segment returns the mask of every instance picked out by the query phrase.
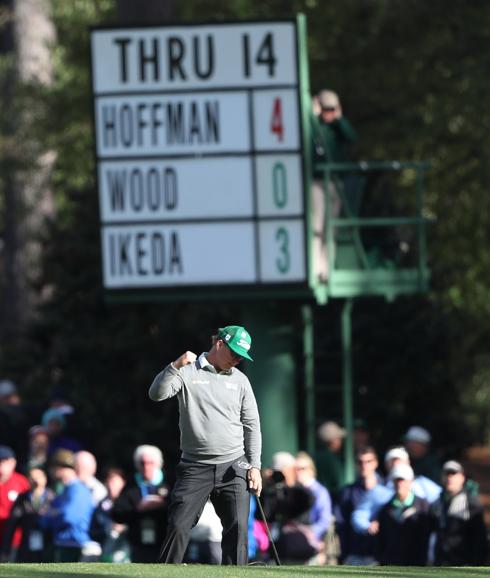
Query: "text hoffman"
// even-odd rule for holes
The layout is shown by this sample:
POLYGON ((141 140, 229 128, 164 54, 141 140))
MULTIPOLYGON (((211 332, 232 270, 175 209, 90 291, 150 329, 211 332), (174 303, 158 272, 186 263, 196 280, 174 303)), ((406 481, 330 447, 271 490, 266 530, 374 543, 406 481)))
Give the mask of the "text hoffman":
POLYGON ((216 144, 220 143, 220 109, 218 100, 189 100, 174 102, 139 100, 123 102, 102 104, 101 108, 100 129, 102 133, 102 144, 105 149, 115 148, 158 147, 177 145, 216 144))

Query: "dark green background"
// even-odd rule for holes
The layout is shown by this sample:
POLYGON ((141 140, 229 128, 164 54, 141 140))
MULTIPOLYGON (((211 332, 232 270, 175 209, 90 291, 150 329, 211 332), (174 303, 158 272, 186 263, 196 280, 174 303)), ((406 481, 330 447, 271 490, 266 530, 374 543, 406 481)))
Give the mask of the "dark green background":
MULTIPOLYGON (((435 444, 444 454, 470 444, 489 441, 490 375, 490 251, 488 241, 490 216, 488 74, 490 67, 490 11, 485 0, 365 0, 319 1, 185 0, 175 6, 177 21, 288 17, 302 11, 307 16, 312 90, 331 87, 341 95, 344 111, 361 136, 354 156, 368 160, 431 160, 425 212, 438 221, 430 227, 429 246, 432 286, 429 295, 398 299, 394 304, 376 298, 357 301, 354 311, 355 414, 366 418, 379 446, 398 440, 409 424, 418 423, 432 430, 435 444)), ((22 388, 25 398, 42 406, 54 386, 63 386, 77 408, 87 441, 102 459, 128 463, 128 449, 141 442, 158 442, 173 460, 176 455, 176 404, 152 404, 147 397, 148 384, 162 366, 188 348, 197 352, 208 347, 209 337, 217 326, 241 320, 244 305, 234 302, 192 303, 113 305, 106 303, 101 285, 98 210, 94 178, 89 70, 88 26, 116 22, 115 9, 111 0, 51 1, 58 36, 55 48, 55 81, 50 87, 15 85, 16 97, 8 118, 30 110, 27 127, 0 118, 0 150, 9 152, 0 165, 0 211, 4 209, 2 188, 14 169, 35 170, 33 159, 45 149, 58 153, 52 182, 57 201, 57 217, 39 234, 42 245, 42 274, 33 287, 37 295, 44 295, 32 320, 3 337, 0 343, 0 376, 13 378, 22 388)), ((340 368, 340 362, 327 355, 337 347, 339 303, 330 303, 326 308, 315 307, 319 367, 340 368)), ((301 334, 299 303, 263 303, 263 308, 277 307, 282 318, 297 330, 299 408, 301 403, 301 334)), ((5 82, 11 62, 6 54, 0 57, 0 79, 5 82)), ((0 277, 0 291, 5 291, 5 280, 0 277)))

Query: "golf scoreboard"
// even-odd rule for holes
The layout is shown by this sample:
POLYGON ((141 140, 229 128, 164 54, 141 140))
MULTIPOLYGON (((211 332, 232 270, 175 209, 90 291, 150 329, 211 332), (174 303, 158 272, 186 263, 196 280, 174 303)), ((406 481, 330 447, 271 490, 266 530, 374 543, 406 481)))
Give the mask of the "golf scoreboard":
POLYGON ((306 285, 308 280, 302 106, 298 20, 271 22, 251 22, 92 29, 91 34, 92 78, 96 159, 101 227, 103 279, 105 289, 192 288, 206 286, 257 286, 306 285))

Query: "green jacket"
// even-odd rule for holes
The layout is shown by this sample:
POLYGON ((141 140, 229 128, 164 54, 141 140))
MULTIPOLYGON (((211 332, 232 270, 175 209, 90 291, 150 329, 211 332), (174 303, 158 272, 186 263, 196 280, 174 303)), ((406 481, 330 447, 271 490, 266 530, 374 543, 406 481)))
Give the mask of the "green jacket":
POLYGON ((322 122, 317 116, 312 116, 311 122, 313 175, 316 177, 322 177, 322 171, 315 170, 316 163, 335 162, 346 162, 348 159, 348 151, 349 145, 356 141, 358 137, 350 122, 344 117, 335 120, 329 124, 322 122))
POLYGON ((441 477, 441 465, 436 455, 428 453, 420 458, 411 457, 411 464, 416 476, 420 476, 422 475, 427 477, 439 484, 441 477))
POLYGON ((317 478, 319 482, 326 486, 329 491, 335 496, 338 491, 342 488, 345 483, 344 470, 344 466, 342 458, 340 454, 334 453, 327 448, 323 448, 316 453, 315 460, 317 471, 317 478))

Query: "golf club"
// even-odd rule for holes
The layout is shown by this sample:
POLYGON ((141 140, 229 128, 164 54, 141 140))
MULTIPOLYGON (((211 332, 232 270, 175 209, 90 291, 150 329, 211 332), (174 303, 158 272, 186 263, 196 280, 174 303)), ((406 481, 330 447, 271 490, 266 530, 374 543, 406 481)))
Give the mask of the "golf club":
POLYGON ((264 523, 268 538, 272 547, 273 555, 277 566, 281 566, 281 564, 276 548, 274 541, 270 532, 269 526, 262 506, 259 496, 256 495, 256 497, 261 517, 264 523))

